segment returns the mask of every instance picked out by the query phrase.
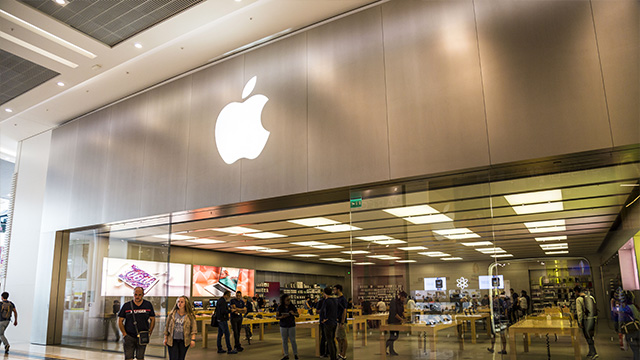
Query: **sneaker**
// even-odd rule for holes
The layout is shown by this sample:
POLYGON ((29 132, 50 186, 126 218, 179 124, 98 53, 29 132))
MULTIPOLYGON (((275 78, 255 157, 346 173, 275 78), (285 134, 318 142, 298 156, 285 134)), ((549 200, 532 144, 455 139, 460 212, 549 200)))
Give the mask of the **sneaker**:
POLYGON ((9 353, 10 345, 6 345, 5 348, 5 354, 8 354, 9 353))
POLYGON ((297 354, 295 356, 294 354, 294 359, 298 360, 299 358, 297 354))
POLYGON ((505 351, 507 350, 503 350, 497 353, 499 354, 503 354, 503 355, 508 353, 505 351))
POLYGON ((222 349, 218 349, 217 353, 226 353, 226 351, 222 349))
MULTIPOLYGON (((597 353, 593 355, 592 354, 591 359, 595 359, 599 357, 599 356, 597 353)), ((6 351, 8 352, 8 348, 6 351)))
POLYGON ((494 350, 490 348, 487 348, 487 351, 491 352, 489 353, 494 353, 494 350))
POLYGON ((226 354, 236 354, 239 352, 236 350, 231 350, 226 352, 228 353, 226 354))

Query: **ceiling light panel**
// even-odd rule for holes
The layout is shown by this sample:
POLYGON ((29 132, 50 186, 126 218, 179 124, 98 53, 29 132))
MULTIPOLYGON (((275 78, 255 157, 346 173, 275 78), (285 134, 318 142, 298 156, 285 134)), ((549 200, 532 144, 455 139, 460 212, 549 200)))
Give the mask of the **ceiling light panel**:
POLYGON ((353 264, 356 265, 375 265, 375 263, 371 262, 359 262, 361 263, 356 262, 356 263, 353 264))
POLYGON ((401 247, 397 248, 400 250, 407 251, 413 251, 426 250, 429 248, 422 246, 412 246, 410 247, 401 247))
POLYGON ((415 263, 418 261, 414 260, 398 260, 395 262, 400 263, 415 263))
POLYGON ((546 255, 552 255, 567 254, 570 252, 568 251, 564 250, 566 251, 553 251, 545 252, 546 255))
POLYGON ((517 194, 509 195, 504 196, 507 201, 513 206, 527 204, 545 203, 552 202, 562 201, 562 191, 558 189, 556 190, 552 190, 533 192, 517 194))
POLYGON ((448 257, 452 255, 442 252, 434 251, 432 252, 421 252, 417 254, 428 256, 431 257, 448 257))
POLYGON ((304 242, 295 242, 289 243, 293 245, 304 246, 314 246, 327 245, 326 243, 314 241, 308 241, 304 242))
POLYGON ((497 247, 498 248, 481 248, 475 249, 475 250, 485 254, 491 254, 502 253, 506 253, 506 251, 501 248, 497 247))
POLYGON ((463 258, 459 257, 447 257, 439 259, 441 260, 448 261, 459 260, 463 260, 463 258))
POLYGON ((237 226, 233 226, 234 227, 219 228, 215 228, 211 230, 227 233, 234 234, 243 234, 260 232, 260 230, 237 226))
POLYGON ((494 255, 489 255, 495 258, 500 258, 513 257, 513 255, 511 254, 492 254, 494 255))
POLYGON ((567 236, 553 236, 549 237, 536 237, 535 240, 539 242, 556 241, 560 241, 567 240, 567 236))
POLYGON ((274 249, 268 248, 270 249, 260 250, 259 250, 260 252, 271 253, 280 253, 289 252, 289 250, 281 249, 274 249))
POLYGON ((512 209, 519 215, 520 215, 549 212, 556 211, 562 211, 564 210, 562 202, 556 202, 552 203, 536 204, 526 205, 522 205, 512 206, 512 209))
POLYGON ((373 243, 380 245, 387 245, 402 244, 407 242, 403 240, 394 239, 390 240, 376 241, 373 243))
POLYGON ((479 238, 480 236, 476 234, 467 228, 454 228, 456 229, 433 230, 434 233, 445 237, 452 240, 456 240, 472 238, 479 238))
POLYGON ((321 230, 334 233, 334 232, 338 232, 353 231, 362 230, 361 228, 353 226, 346 224, 338 224, 334 225, 320 226, 314 228, 321 230))
POLYGON ((488 241, 480 241, 476 242, 467 242, 461 243, 462 245, 470 247, 479 246, 492 246, 493 244, 492 242, 488 241))
POLYGON ((439 214, 439 212, 433 208, 427 205, 415 205, 417 206, 402 207, 386 209, 383 209, 383 211, 395 216, 400 217, 408 217, 413 216, 435 214, 439 214))
POLYGON ((202 244, 212 244, 225 243, 225 241, 218 240, 212 239, 206 239, 202 238, 204 239, 194 239, 187 240, 185 241, 195 243, 202 244))
POLYGON ((252 251, 261 251, 268 250, 268 248, 259 246, 244 246, 240 247, 236 247, 236 249, 252 251))
POLYGON ((362 254, 366 254, 370 252, 368 251, 361 250, 357 250, 355 251, 341 251, 341 253, 355 255, 362 254))
POLYGON ((551 250, 568 249, 568 243, 552 243, 550 244, 540 244, 540 247, 544 250, 551 250))
POLYGON ((244 235, 251 237, 262 239, 282 238, 288 236, 284 235, 270 232, 258 232, 256 233, 247 233, 244 235))
POLYGON ((328 225, 337 224, 341 224, 337 221, 335 221, 327 218, 321 217, 315 217, 311 218, 307 218, 294 220, 288 220, 288 222, 304 226, 312 227, 328 225))
POLYGON ((169 238, 173 241, 185 240, 196 239, 196 238, 192 236, 188 236, 176 234, 164 234, 160 235, 156 235, 152 237, 168 240, 169 238))
POLYGON ((392 238, 392 237, 384 235, 375 235, 371 236, 367 236, 357 237, 355 238, 361 240, 366 241, 374 241, 391 240, 395 238, 392 238))
POLYGON ((443 214, 434 214, 432 215, 425 215, 423 216, 407 217, 403 219, 407 221, 417 225, 426 224, 446 222, 451 222, 454 220, 449 217, 443 214))
POLYGON ((296 254, 292 256, 298 257, 309 258, 313 257, 317 257, 320 255, 312 254, 296 254))
POLYGON ((343 248, 343 246, 330 244, 325 244, 327 245, 320 245, 312 246, 313 248, 320 249, 334 249, 343 248))
POLYGON ((550 220, 548 221, 528 222, 523 224, 529 229, 530 233, 537 233, 559 231, 566 231, 565 220, 550 220))

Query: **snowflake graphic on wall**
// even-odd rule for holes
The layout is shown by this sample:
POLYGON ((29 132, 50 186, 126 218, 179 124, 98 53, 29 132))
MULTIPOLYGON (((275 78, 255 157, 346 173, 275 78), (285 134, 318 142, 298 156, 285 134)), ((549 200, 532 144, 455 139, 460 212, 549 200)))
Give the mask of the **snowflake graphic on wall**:
POLYGON ((463 277, 460 278, 456 280, 457 286, 458 288, 463 289, 467 288, 469 286, 468 281, 469 283, 469 280, 463 277))

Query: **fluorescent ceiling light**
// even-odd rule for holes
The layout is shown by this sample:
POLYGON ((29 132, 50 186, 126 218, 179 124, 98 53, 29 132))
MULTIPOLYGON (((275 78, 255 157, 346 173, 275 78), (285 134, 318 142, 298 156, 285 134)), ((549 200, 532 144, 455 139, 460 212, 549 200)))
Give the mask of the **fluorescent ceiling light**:
POLYGON ((468 233, 466 234, 452 235, 446 236, 448 239, 453 240, 459 240, 473 238, 479 238, 481 237, 477 234, 473 233, 468 233))
POLYGON ((417 206, 399 207, 397 208, 383 209, 383 211, 395 216, 400 217, 405 217, 421 215, 434 214, 439 214, 439 212, 433 208, 427 205, 415 205, 417 206))
POLYGON ((513 256, 512 254, 496 254, 492 255, 489 255, 495 258, 514 257, 513 256))
POLYGON ((135 47, 139 49, 141 49, 143 47, 142 44, 139 43, 135 43, 134 46, 135 47))
POLYGON ((505 253, 507 252, 501 248, 497 247, 498 248, 483 248, 475 249, 475 250, 485 254, 505 253))
POLYGON ((289 252, 288 250, 282 249, 274 249, 268 248, 270 249, 260 250, 259 251, 267 253, 280 253, 289 252))
POLYGON ((469 242, 461 243, 462 245, 470 247, 477 246, 492 246, 493 244, 492 242, 488 241, 480 241, 476 242, 469 242))
POLYGON ((398 260, 395 262, 400 263, 415 263, 418 261, 414 260, 398 260))
POLYGON ((234 234, 244 234, 251 233, 260 232, 260 230, 237 226, 232 227, 220 228, 215 228, 211 230, 222 232, 234 234))
POLYGON ((285 235, 269 232, 259 232, 257 233, 247 233, 246 236, 248 236, 261 239, 266 239, 277 238, 288 237, 285 235))
POLYGON ((315 217, 311 218, 307 218, 294 220, 288 220, 288 222, 293 223, 299 225, 313 227, 327 225, 335 224, 339 224, 339 222, 327 218, 321 217, 315 217))
POLYGON ((552 236, 550 237, 536 237, 535 240, 539 242, 554 241, 567 240, 567 236, 552 236))
POLYGON ((562 202, 555 202, 551 203, 536 204, 526 205, 522 205, 512 206, 512 209, 519 215, 538 213, 557 211, 562 211, 564 210, 562 202))
POLYGON ((390 255, 369 255, 366 257, 373 258, 378 258, 378 259, 390 257, 390 255))
POLYGON ((246 250, 253 251, 261 251, 268 250, 268 248, 259 246, 244 246, 242 247, 236 247, 236 249, 246 250))
POLYGON ((371 262, 365 262, 357 263, 357 262, 353 264, 355 265, 375 265, 375 263, 371 262))
POLYGON ((313 248, 320 249, 334 249, 343 248, 343 246, 336 245, 330 244, 325 244, 327 245, 322 245, 312 246, 313 248))
POLYGON ((320 255, 312 254, 296 254, 292 256, 299 257, 308 258, 313 257, 317 257, 320 255))
POLYGON ((314 241, 308 241, 304 242, 295 242, 289 243, 293 245, 304 246, 313 246, 326 245, 326 243, 314 241))
POLYGON ((464 258, 458 257, 450 257, 446 258, 441 258, 440 260, 448 261, 453 260, 461 260, 464 258))
POLYGON ((545 203, 557 201, 562 201, 562 193, 560 189, 556 190, 550 190, 509 195, 504 196, 511 206, 515 206, 517 205, 528 204, 545 203))
POLYGON ((168 240, 171 239, 172 241, 185 240, 195 239, 197 237, 181 235, 177 234, 162 234, 160 235, 156 235, 152 237, 168 240))
POLYGON ((79 64, 76 64, 68 60, 54 54, 38 47, 8 34, 0 31, 0 38, 4 38, 4 39, 14 43, 25 48, 48 58, 71 68, 77 68, 79 64))
POLYGON ((314 227, 317 229, 329 232, 336 232, 353 231, 362 230, 361 228, 353 226, 346 224, 338 224, 334 225, 331 225, 314 227))
POLYGON ((423 252, 417 254, 428 256, 431 257, 448 257, 452 255, 446 253, 435 251, 431 251, 433 252, 423 252))
POLYGON ((225 241, 218 240, 212 239, 200 238, 202 239, 197 239, 185 240, 188 242, 203 244, 211 244, 224 243, 225 241))
POLYGON ((545 252, 546 255, 552 255, 563 254, 567 254, 570 252, 565 250, 566 251, 555 251, 545 252))
POLYGON ((86 57, 91 59, 96 58, 96 55, 74 44, 59 37, 36 26, 7 12, 3 10, 0 10, 0 17, 4 17, 11 21, 28 29, 60 45, 78 53, 86 57))
POLYGON ((369 251, 357 250, 355 251, 341 251, 341 253, 356 255, 357 254, 365 254, 369 253, 369 251))
POLYGON ((412 246, 410 247, 400 247, 398 248, 399 250, 408 251, 427 250, 429 248, 422 246, 412 246))
POLYGON ((339 262, 343 259, 337 258, 322 258, 318 260, 325 261, 339 262))
POLYGON ((550 244, 540 244, 540 247, 544 250, 548 250, 567 249, 568 247, 568 243, 554 243, 550 244))
POLYGON ((407 242, 403 240, 394 239, 390 240, 376 241, 373 243, 380 245, 389 245, 406 243, 407 242))
POLYGON ((431 215, 425 215, 421 216, 409 217, 403 219, 407 221, 417 225, 435 223, 450 222, 454 220, 443 214, 433 214, 431 215))
POLYGON ((61 87, 64 87, 65 85, 65 83, 60 81, 56 83, 58 84, 57 85, 61 87))
POLYGON ((5 108, 5 111, 9 113, 12 113, 14 111, 10 108, 5 108))
POLYGON ((368 236, 356 237, 356 239, 367 241, 372 241, 391 240, 395 238, 392 238, 392 237, 384 235, 375 235, 371 236, 368 236))
POLYGON ((474 233, 467 228, 454 228, 456 229, 434 230, 432 231, 437 234, 445 237, 452 240, 455 240, 471 238, 479 238, 480 236, 474 233))
POLYGON ((397 260, 401 259, 400 257, 388 256, 387 257, 379 258, 381 260, 397 260))
POLYGON ((531 233, 549 232, 556 231, 565 231, 566 229, 565 224, 565 220, 549 220, 551 221, 528 222, 524 224, 531 233))

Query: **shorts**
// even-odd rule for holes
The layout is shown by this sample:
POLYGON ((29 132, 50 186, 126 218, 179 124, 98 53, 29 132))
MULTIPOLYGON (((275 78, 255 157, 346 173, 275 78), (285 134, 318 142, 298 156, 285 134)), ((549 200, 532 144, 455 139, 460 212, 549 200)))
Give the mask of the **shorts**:
POLYGON ((337 339, 346 339, 346 329, 347 325, 345 324, 341 325, 340 325, 337 327, 336 336, 337 339))
POLYGON ((126 334, 123 339, 124 343, 123 347, 124 349, 125 359, 133 359, 135 358, 140 360, 144 359, 145 352, 146 348, 146 345, 139 345, 137 337, 126 334))

